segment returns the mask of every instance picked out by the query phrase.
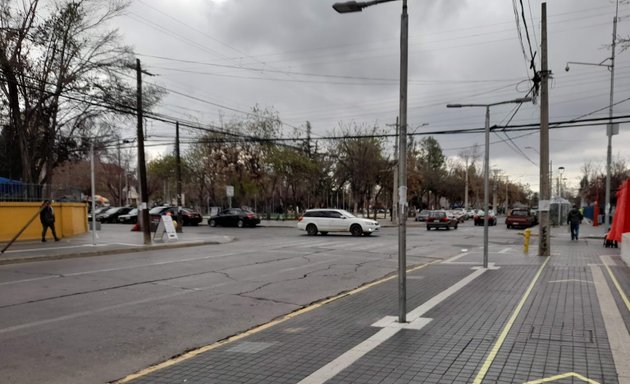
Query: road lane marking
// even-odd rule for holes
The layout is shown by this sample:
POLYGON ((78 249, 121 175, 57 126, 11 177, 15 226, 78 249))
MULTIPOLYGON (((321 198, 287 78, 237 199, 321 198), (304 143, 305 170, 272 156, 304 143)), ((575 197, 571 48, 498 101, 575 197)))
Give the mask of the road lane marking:
POLYGON ((628 356, 630 356, 630 335, 626 327, 622 316, 609 287, 602 269, 598 266, 591 265, 591 270, 602 315, 610 346, 618 377, 620 383, 626 383, 630 382, 630 367, 628 364, 628 356))
POLYGON ((508 252, 513 248, 511 247, 507 247, 509 248, 505 248, 497 252, 500 254, 504 254, 508 252))
POLYGON ((298 384, 322 384, 332 378, 403 329, 407 329, 420 330, 432 320, 421 316, 457 292, 469 283, 489 269, 480 268, 430 299, 407 314, 408 323, 401 324, 397 321, 397 317, 391 316, 387 316, 371 325, 383 328, 372 336, 349 350, 300 381, 298 384))
POLYGON ((454 261, 466 256, 467 255, 470 253, 467 251, 465 251, 461 253, 446 260, 442 261, 442 264, 446 264, 453 263, 454 261))
POLYGON ((566 279, 564 280, 559 280, 549 281, 549 283, 560 283, 575 282, 586 283, 590 284, 594 283, 592 281, 575 279, 566 279))
POLYGON ((18 249, 4 252, 7 254, 13 253, 36 252, 40 252, 48 250, 59 250, 79 248, 94 247, 99 247, 108 246, 112 244, 98 244, 94 245, 90 244, 79 244, 81 245, 67 246, 58 246, 46 248, 24 249, 18 249))
POLYGON ((500 334, 491 351, 474 380, 473 383, 478 384, 482 383, 483 380, 503 343, 515 321, 532 291, 543 270, 551 258, 546 256, 544 263, 540 267, 520 301, 500 334))
POLYGON ((587 383, 594 384, 601 384, 596 381, 583 376, 577 373, 573 372, 569 372, 567 373, 561 374, 546 378, 530 381, 529 381, 524 384, 540 384, 544 383, 551 382, 567 378, 574 377, 583 381, 587 383))
POLYGON ((630 312, 630 301, 620 285, 618 281, 610 269, 610 265, 615 265, 611 257, 603 255, 599 257, 603 262, 603 263, 607 270, 620 296, 624 302, 629 312, 630 312))
MULTIPOLYGON (((182 355, 147 368, 139 372, 127 376, 115 382, 115 384, 123 384, 177 364, 209 351, 260 332, 298 316, 316 309, 339 299, 356 294, 380 284, 398 278, 397 274, 391 275, 359 287, 351 291, 343 293, 289 313, 280 318, 245 331, 241 333, 185 353, 182 355)), ((441 260, 435 260, 428 263, 412 267, 407 269, 407 273, 413 272, 439 262, 441 260)))

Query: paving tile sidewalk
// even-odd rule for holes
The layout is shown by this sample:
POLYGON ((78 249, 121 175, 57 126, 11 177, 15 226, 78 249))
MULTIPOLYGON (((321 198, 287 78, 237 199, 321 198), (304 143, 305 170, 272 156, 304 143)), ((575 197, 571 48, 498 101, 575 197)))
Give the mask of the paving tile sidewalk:
POLYGON ((515 250, 512 254, 492 251, 490 261, 500 268, 476 271, 471 268, 479 254, 471 254, 449 263, 434 264, 410 273, 407 283, 408 321, 415 320, 404 330, 394 321, 388 325, 381 319, 397 314, 397 280, 392 279, 287 317, 268 325, 166 363, 159 369, 152 369, 120 382, 145 383, 239 383, 380 383, 458 383, 483 382, 493 383, 536 382, 546 378, 559 382, 581 382, 586 379, 599 383, 630 382, 630 376, 624 376, 630 359, 610 339, 608 323, 614 309, 621 314, 622 324, 615 332, 625 338, 630 328, 630 309, 625 305, 630 284, 630 270, 620 261, 618 250, 604 249, 599 241, 580 240, 576 242, 558 237, 552 240, 552 258, 525 255, 515 250), (615 309, 599 303, 602 286, 614 297, 615 309), (613 277, 621 288, 617 290, 613 277))

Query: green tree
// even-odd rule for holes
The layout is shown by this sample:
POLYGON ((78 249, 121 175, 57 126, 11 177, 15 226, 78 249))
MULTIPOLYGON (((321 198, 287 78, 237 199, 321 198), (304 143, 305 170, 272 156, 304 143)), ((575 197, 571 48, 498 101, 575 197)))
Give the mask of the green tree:
POLYGON ((447 174, 446 169, 446 160, 441 148, 437 140, 430 136, 422 139, 416 153, 414 151, 417 173, 420 179, 419 186, 420 184, 420 195, 427 194, 427 202, 429 193, 433 195, 435 205, 437 205, 440 196, 444 191, 442 188, 442 182, 447 174))
POLYGON ((342 135, 346 137, 341 139, 331 149, 328 156, 335 161, 334 176, 337 188, 341 188, 345 183, 349 184, 354 204, 354 212, 360 207, 368 208, 375 194, 378 193, 377 188, 384 178, 391 176, 391 165, 383 155, 383 139, 378 137, 378 126, 370 129, 351 125, 342 129, 342 135))

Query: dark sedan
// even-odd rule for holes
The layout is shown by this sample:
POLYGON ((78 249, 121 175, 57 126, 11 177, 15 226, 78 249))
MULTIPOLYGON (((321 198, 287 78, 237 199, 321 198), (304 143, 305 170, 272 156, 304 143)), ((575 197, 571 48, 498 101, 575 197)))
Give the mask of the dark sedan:
POLYGON ((256 225, 260 223, 260 219, 254 212, 237 208, 229 208, 231 209, 226 209, 213 216, 208 219, 209 226, 214 227, 218 225, 223 226, 236 226, 240 228, 247 226, 255 227, 256 225))
POLYGON ((96 220, 105 223, 116 223, 119 216, 126 214, 134 208, 130 207, 113 207, 109 209, 96 215, 96 220))
POLYGON ((118 216, 118 222, 124 224, 134 224, 137 222, 138 212, 138 208, 134 208, 126 214, 118 216))
POLYGON ((188 208, 182 208, 180 211, 181 218, 183 223, 183 225, 189 225, 196 226, 203 220, 202 215, 198 212, 192 209, 188 208))

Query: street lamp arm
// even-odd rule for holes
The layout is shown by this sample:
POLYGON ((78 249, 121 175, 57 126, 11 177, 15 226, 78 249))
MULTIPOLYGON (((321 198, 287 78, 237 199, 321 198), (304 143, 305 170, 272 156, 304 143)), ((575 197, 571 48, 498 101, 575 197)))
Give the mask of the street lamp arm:
POLYGON ((519 98, 507 101, 503 101, 494 103, 484 104, 447 104, 447 108, 454 108, 475 107, 481 107, 485 108, 494 106, 498 105, 509 104, 515 104, 528 102, 532 100, 532 98, 530 97, 527 97, 523 98, 519 98))
POLYGON ((397 0, 372 0, 374 1, 361 2, 353 1, 341 2, 333 4, 333 8, 340 13, 361 12, 363 8, 383 3, 389 2, 397 0))
POLYGON ((601 66, 609 68, 609 69, 615 65, 612 62, 612 58, 610 57, 605 59, 599 63, 578 62, 570 61, 567 62, 565 67, 565 71, 569 71, 570 69, 569 64, 583 65, 592 66, 601 66), (611 60, 611 64, 604 64, 607 60, 611 60))

